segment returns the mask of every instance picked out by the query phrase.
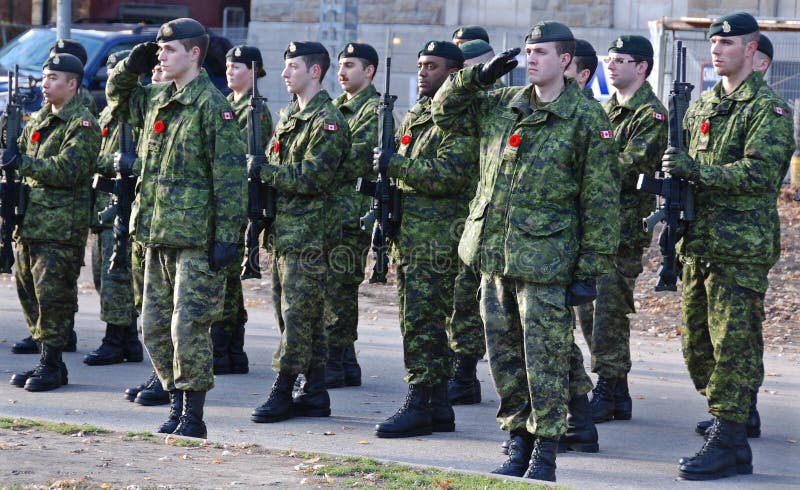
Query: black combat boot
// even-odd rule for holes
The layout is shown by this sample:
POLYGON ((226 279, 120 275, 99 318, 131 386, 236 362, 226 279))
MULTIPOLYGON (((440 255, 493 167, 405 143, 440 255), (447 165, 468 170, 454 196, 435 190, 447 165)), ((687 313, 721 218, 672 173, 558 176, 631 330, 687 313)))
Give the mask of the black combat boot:
POLYGON ((215 323, 211 327, 210 332, 213 349, 213 371, 215 375, 224 375, 231 374, 231 365, 229 353, 231 338, 231 334, 220 325, 215 323))
POLYGON ((490 473, 511 476, 520 477, 524 475, 529 466, 535 440, 534 436, 524 429, 511 432, 508 442, 508 459, 500 466, 490 473))
POLYGON ((254 410, 251 415, 251 421, 259 423, 274 423, 294 417, 292 398, 292 391, 297 375, 291 375, 282 373, 278 373, 266 402, 254 410))
POLYGON ((245 374, 249 373, 249 360, 247 354, 243 351, 245 336, 245 328, 243 324, 235 327, 231 335, 230 347, 228 352, 230 360, 230 368, 231 374, 245 374))
POLYGON ((501 448, 501 453, 507 455, 510 442, 510 439, 506 439, 506 440, 502 442, 500 446, 501 448))
POLYGON ((11 349, 12 353, 17 354, 35 354, 40 353, 40 344, 33 340, 31 335, 13 344, 11 349))
POLYGON ((448 398, 448 386, 446 382, 440 382, 432 386, 431 391, 430 407, 432 423, 432 428, 433 432, 455 432, 455 415, 451 403, 448 398))
POLYGON ((96 365, 108 365, 124 362, 123 343, 126 326, 107 323, 105 334, 100 347, 86 355, 83 361, 86 364, 91 366, 96 365))
POLYGON ((306 380, 301 389, 293 394, 292 403, 292 411, 295 416, 316 417, 326 417, 330 416, 330 399, 326 387, 326 372, 324 366, 318 366, 310 369, 306 376, 306 380))
POLYGON ((615 407, 614 402, 614 394, 616 387, 617 378, 608 378, 600 376, 592 392, 592 398, 590 402, 590 407, 592 414, 593 423, 601 423, 613 420, 614 411, 615 407))
POLYGON ((614 420, 630 420, 632 417, 632 400, 630 396, 626 374, 623 376, 617 379, 614 394, 614 411, 613 416, 614 420))
MULTIPOLYGON (((29 377, 33 375, 35 368, 26 372, 13 374, 9 382, 10 384, 20 388, 24 387, 29 377)), ((62 360, 60 364, 61 382, 62 386, 68 384, 68 373, 65 365, 62 360)))
POLYGON ((558 440, 537 437, 534 446, 528 468, 522 477, 526 478, 554 482, 556 481, 556 456, 558 444, 558 440))
POLYGON ((481 402, 481 387, 476 375, 477 358, 463 357, 457 354, 455 357, 455 367, 454 378, 448 382, 448 396, 452 405, 461 405, 476 404, 481 402))
POLYGON ((168 391, 169 401, 169 412, 168 419, 158 428, 157 432, 160 433, 170 434, 174 432, 178 425, 183 411, 183 391, 179 390, 168 391))
POLYGON ((168 404, 170 401, 169 393, 163 389, 163 385, 154 370, 150 382, 143 390, 139 391, 134 400, 135 403, 145 406, 153 406, 168 404))
POLYGON ((206 391, 183 391, 183 410, 178 425, 171 434, 187 437, 201 438, 204 439, 207 437, 207 429, 203 419, 203 412, 206 395, 206 391))
MULTIPOLYGON (((748 418, 745 424, 746 430, 746 434, 748 438, 759 438, 761 434, 761 427, 760 416, 757 407, 757 392, 751 392, 750 408, 748 418)), ((709 434, 711 426, 713 425, 714 419, 712 419, 701 421, 696 424, 695 432, 705 437, 709 434)))
POLYGON ((127 362, 142 362, 144 358, 143 351, 143 347, 138 335, 137 322, 135 318, 125 329, 123 339, 123 356, 127 362))
POLYGON ((592 415, 589 404, 588 396, 585 394, 569 401, 568 405, 567 426, 567 432, 559 439, 558 452, 566 452, 567 450, 581 452, 595 453, 599 451, 598 436, 597 430, 592 420, 592 415))
MULTIPOLYGON (((684 460, 683 464, 679 464, 679 476, 688 480, 710 480, 737 475, 737 461, 734 441, 742 441, 747 445, 745 423, 736 423, 715 418, 709 436, 701 450, 692 457, 684 460)), ((748 470, 744 465, 742 470, 748 470)))
POLYGON ((77 336, 74 327, 74 312, 72 317, 71 316, 67 323, 67 331, 68 329, 67 341, 63 349, 63 352, 76 352, 77 348, 77 336))
MULTIPOLYGON (((742 432, 736 432, 733 442, 735 457, 737 474, 752 474, 753 470, 752 461, 752 452, 748 442, 746 433, 742 432)), ((679 461, 679 466, 687 463, 693 457, 682 457, 679 461)))
POLYGON ((345 385, 353 387, 361 386, 362 382, 361 379, 362 371, 357 359, 354 344, 351 344, 344 349, 343 362, 343 366, 345 378, 345 385))
POLYGON ((25 390, 34 392, 45 391, 56 389, 63 385, 63 381, 66 376, 66 368, 62 362, 62 350, 42 344, 42 351, 39 363, 27 379, 24 386, 25 390))
POLYGON ((154 377, 157 379, 156 371, 152 371, 149 378, 139 385, 132 387, 127 388, 124 392, 125 398, 129 401, 133 402, 136 398, 138 394, 149 386, 152 382, 154 377))
POLYGON ((375 426, 375 435, 380 438, 398 438, 428 435, 432 433, 432 419, 430 407, 431 386, 426 384, 413 384, 408 386, 407 396, 403 404, 396 413, 383 422, 375 426))
POLYGON ((339 347, 329 347, 328 352, 328 357, 324 369, 326 387, 330 389, 334 388, 345 387, 345 375, 343 365, 344 348, 339 347))

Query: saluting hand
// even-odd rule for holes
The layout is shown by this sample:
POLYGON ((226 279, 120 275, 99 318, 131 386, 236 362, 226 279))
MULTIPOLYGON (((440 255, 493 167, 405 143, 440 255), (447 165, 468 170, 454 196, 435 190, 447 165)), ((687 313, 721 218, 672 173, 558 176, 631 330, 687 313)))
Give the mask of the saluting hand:
POLYGON ((129 56, 125 59, 124 64, 125 69, 129 72, 137 74, 150 74, 153 68, 159 63, 157 53, 159 48, 157 43, 153 42, 141 43, 133 47, 129 56))
POLYGON ((507 73, 514 69, 519 64, 515 57, 521 52, 521 48, 512 48, 496 55, 481 67, 478 76, 479 82, 485 85, 490 85, 507 73))

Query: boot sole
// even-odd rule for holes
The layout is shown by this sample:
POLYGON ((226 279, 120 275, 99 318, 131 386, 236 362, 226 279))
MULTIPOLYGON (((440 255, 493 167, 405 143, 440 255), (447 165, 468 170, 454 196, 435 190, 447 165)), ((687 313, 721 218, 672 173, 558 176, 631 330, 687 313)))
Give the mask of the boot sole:
POLYGON ((737 464, 736 467, 736 473, 740 475, 748 475, 753 474, 753 465, 751 464, 737 464))
POLYGON ((362 385, 362 382, 360 378, 356 379, 348 379, 346 378, 345 382, 345 386, 350 387, 358 387, 362 385))
POLYGON ((679 470, 679 477, 687 480, 698 481, 703 481, 719 479, 737 475, 737 466, 729 467, 714 473, 698 473, 686 472, 679 470))
POLYGON ((599 443, 582 443, 576 442, 574 443, 559 443, 558 448, 558 453, 564 453, 569 451, 573 452, 594 453, 599 453, 599 443))
POLYGON ((47 385, 41 386, 34 384, 28 385, 30 384, 26 382, 24 389, 30 392, 41 392, 55 390, 65 385, 60 383, 56 385, 47 385))
POLYGON ((96 359, 83 359, 84 364, 91 366, 93 366, 119 364, 124 362, 124 357, 119 357, 121 358, 115 359, 98 360, 96 359))
POLYGON ((432 428, 432 432, 455 432, 455 422, 444 422, 440 423, 433 423, 432 428))
POLYGON ((461 397, 449 400, 452 405, 464 405, 481 404, 481 396, 472 396, 470 397, 461 397))
POLYGON ((295 407, 293 410, 295 416, 300 417, 328 417, 332 414, 330 408, 308 409, 302 409, 295 407))
POLYGON ((379 438, 402 438, 422 436, 426 435, 430 435, 434 432, 432 428, 425 428, 412 431, 404 432, 389 432, 375 431, 375 436, 379 438))
POLYGON ((21 349, 17 349, 12 347, 11 352, 14 354, 38 354, 41 353, 37 350, 21 349))
POLYGON ((614 420, 618 420, 622 421, 631 420, 632 418, 632 413, 630 412, 614 412, 613 417, 614 420))
POLYGON ((274 416, 258 416, 252 415, 250 419, 252 422, 259 423, 274 423, 293 418, 296 415, 292 414, 284 414, 286 415, 274 416))
POLYGON ((124 394, 125 399, 130 402, 134 402, 138 394, 138 391, 137 393, 131 394, 124 394))
POLYGON ((157 406, 169 404, 169 400, 168 396, 163 399, 156 399, 142 398, 138 396, 134 399, 135 403, 145 406, 157 406))

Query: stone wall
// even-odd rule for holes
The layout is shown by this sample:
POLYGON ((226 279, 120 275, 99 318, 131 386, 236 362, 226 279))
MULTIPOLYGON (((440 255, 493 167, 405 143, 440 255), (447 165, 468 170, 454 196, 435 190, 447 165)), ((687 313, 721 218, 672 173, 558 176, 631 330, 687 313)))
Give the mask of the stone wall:
MULTIPOLYGON (((444 20, 444 2, 417 0, 374 0, 359 2, 359 22, 366 23, 417 24, 442 24, 444 20)), ((251 7, 252 21, 277 22, 318 22, 320 2, 329 0, 297 0, 293 1, 275 0, 252 0, 251 7)))

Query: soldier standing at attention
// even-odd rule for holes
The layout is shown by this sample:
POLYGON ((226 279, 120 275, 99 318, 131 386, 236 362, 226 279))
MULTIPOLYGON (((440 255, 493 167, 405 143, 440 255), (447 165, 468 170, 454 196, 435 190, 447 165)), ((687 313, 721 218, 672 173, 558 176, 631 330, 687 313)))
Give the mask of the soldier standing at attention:
POLYGON ((282 77, 289 93, 296 99, 283 109, 265 160, 262 155, 248 159, 249 178, 258 178, 275 189, 277 200, 275 208, 276 216, 266 240, 267 247, 272 253, 272 290, 276 316, 282 339, 273 356, 272 366, 277 375, 267 400, 252 412, 251 420, 260 423, 271 423, 297 416, 325 417, 330 415, 330 401, 325 382, 325 365, 328 348, 323 317, 328 269, 328 253, 341 234, 340 213, 333 200, 333 184, 350 149, 350 134, 346 119, 332 104, 329 94, 320 86, 330 64, 330 57, 324 46, 316 42, 291 42, 285 51, 282 77), (292 391, 295 381, 301 372, 307 379, 293 399, 292 391))
POLYGON ((618 162, 608 119, 600 106, 582 95, 577 84, 563 75, 576 47, 570 28, 558 22, 548 21, 535 24, 526 38, 528 85, 485 92, 496 80, 516 66, 516 49, 501 53, 488 63, 464 69, 447 81, 434 100, 433 115, 438 127, 462 129, 480 138, 480 179, 459 246, 459 255, 467 265, 479 265, 481 272, 481 314, 484 322, 491 371, 500 399, 497 419, 502 429, 510 432, 509 459, 494 472, 555 482, 557 440, 567 432, 567 402, 569 398, 570 354, 574 343, 572 307, 595 299, 595 278, 608 271, 619 238, 618 162))
POLYGON ((673 177, 685 178, 694 185, 695 219, 687 223, 678 251, 682 264, 682 340, 684 360, 695 388, 706 397, 709 411, 714 420, 702 449, 692 457, 679 460, 679 476, 692 480, 707 480, 752 472, 752 454, 747 440, 746 425, 757 388, 763 377, 762 348, 759 344, 769 270, 779 259, 777 195, 794 147, 792 118, 786 103, 767 86, 761 73, 753 70, 753 58, 758 48, 759 32, 757 21, 750 14, 738 12, 717 18, 709 28, 710 51, 715 72, 722 78, 690 106, 684 118, 684 131, 688 136, 688 150, 670 147, 664 156, 662 169, 673 177))
POLYGON ((0 166, 17 170, 22 181, 21 200, 27 203, 24 222, 18 222, 13 236, 16 243, 16 284, 24 316, 34 341, 41 344, 41 358, 34 370, 12 375, 11 383, 30 391, 48 391, 68 383, 67 370, 62 360, 62 352, 69 339, 68 324, 74 314, 78 275, 84 254, 91 209, 88 185, 94 170, 100 146, 100 131, 96 120, 75 96, 83 74, 83 66, 79 59, 69 54, 59 54, 48 59, 43 66, 42 92, 45 102, 42 109, 32 115, 18 141, 18 153, 0 149, 0 166))
MULTIPOLYGON (((145 344, 161 381, 170 394, 170 417, 157 431, 205 439, 207 432, 203 417, 206 392, 214 386, 210 325, 221 316, 226 266, 242 259, 238 244, 245 220, 246 189, 245 148, 230 105, 214 86, 201 66, 208 48, 209 38, 204 27, 194 19, 182 18, 162 24, 157 35, 157 43, 145 43, 135 46, 127 59, 115 67, 107 87, 108 103, 114 107, 129 106, 131 125, 141 128, 140 156, 142 169, 131 218, 131 234, 146 247, 142 321, 145 344), (161 64, 165 83, 142 86, 137 83, 138 74, 149 73, 156 60, 161 64)), ((132 165, 132 157, 114 163, 120 168, 132 165)))
MULTIPOLYGON (((241 278, 241 263, 233 263, 227 269, 227 277, 225 286, 223 314, 222 319, 212 324, 211 331, 214 356, 213 370, 215 375, 234 374, 245 374, 249 372, 248 357, 244 351, 245 325, 248 318, 244 303, 241 278)), ((226 97, 234 111, 243 140, 247 142, 247 115, 253 91, 253 80, 252 63, 256 62, 257 77, 260 78, 266 75, 261 54, 257 47, 240 45, 232 48, 226 53, 226 75, 228 87, 233 91, 226 97)), ((261 137, 260 148, 263 153, 272 132, 272 120, 269 108, 261 100, 261 137)), ((243 235, 240 246, 244 246, 243 235)))
MULTIPOLYGON (((73 40, 65 39, 57 41, 50 46, 50 56, 63 53, 75 55, 80 61, 84 67, 88 59, 87 53, 83 45, 73 40)), ((89 90, 83 85, 82 80, 78 89, 77 96, 86 107, 93 115, 97 116, 98 112, 97 103, 89 90)))
POLYGON ((379 63, 378 55, 375 49, 368 44, 350 43, 338 55, 338 81, 344 93, 332 101, 334 105, 343 114, 349 125, 352 143, 350 150, 337 177, 335 198, 341 212, 342 230, 341 239, 333 249, 329 259, 328 291, 325 300, 325 324, 328 337, 328 360, 326 364, 326 383, 328 388, 361 385, 361 369, 357 361, 354 344, 357 339, 358 311, 358 286, 363 281, 367 252, 370 246, 370 235, 360 229, 359 218, 367 213, 371 203, 369 198, 355 191, 354 184, 359 177, 366 178, 372 174, 370 162, 373 149, 377 141, 378 126, 377 109, 380 96, 372 83, 379 63))
MULTIPOLYGON (((95 288, 100 297, 100 319, 106 323, 105 335, 99 348, 89 353, 84 359, 84 363, 91 365, 104 365, 124 362, 141 362, 143 358, 143 350, 139 339, 136 319, 138 315, 134 305, 133 283, 130 267, 119 268, 111 273, 109 269, 114 248, 115 240, 113 228, 116 212, 112 195, 95 189, 92 218, 92 269, 95 288), (107 214, 102 222, 97 217, 102 214, 107 214), (107 215, 108 208, 114 211, 107 215)), ((118 139, 120 115, 113 112, 107 105, 103 110, 98 121, 101 129, 101 146, 97 164, 96 172, 112 179, 116 174, 114 167, 114 155, 119 149, 118 139)), ((109 55, 106 66, 109 75, 117 63, 125 59, 130 52, 126 50, 109 55)))
POLYGON ((631 368, 630 349, 630 323, 627 315, 635 312, 633 292, 636 278, 643 271, 642 256, 644 250, 651 242, 652 234, 643 230, 642 219, 648 216, 653 208, 652 196, 636 189, 639 174, 653 175, 667 146, 667 111, 655 95, 647 79, 653 67, 653 49, 649 40, 639 35, 623 35, 611 42, 606 59, 609 83, 617 90, 603 106, 612 124, 619 155, 621 173, 620 216, 620 241, 609 273, 599 279, 592 327, 582 324, 591 355, 592 372, 599 374, 590 402, 594 423, 616 420, 629 420, 632 416, 632 401, 628 390, 627 376, 631 368))
MULTIPOLYGON (((575 80, 588 98, 594 99, 594 94, 591 88, 587 86, 594 76, 598 63, 596 51, 592 45, 587 41, 580 39, 576 39, 575 56, 565 72, 565 76, 575 80)), ((590 308, 590 315, 589 320, 591 320, 592 303, 591 302, 576 308, 579 312, 587 306, 590 308)))
POLYGON ((376 171, 384 167, 402 192, 402 225, 390 242, 390 254, 396 264, 401 327, 408 392, 404 403, 395 414, 376 426, 376 436, 386 438, 411 437, 439 432, 455 431, 455 417, 447 393, 447 383, 453 373, 447 340, 446 324, 453 310, 453 285, 458 270, 456 221, 462 217, 465 187, 469 180, 468 173, 476 170, 477 149, 475 139, 455 131, 444 131, 434 125, 431 113, 431 99, 448 76, 463 67, 463 54, 458 47, 448 41, 429 41, 418 53, 418 102, 409 110, 396 134, 400 138, 396 153, 376 149, 374 161, 376 171))

